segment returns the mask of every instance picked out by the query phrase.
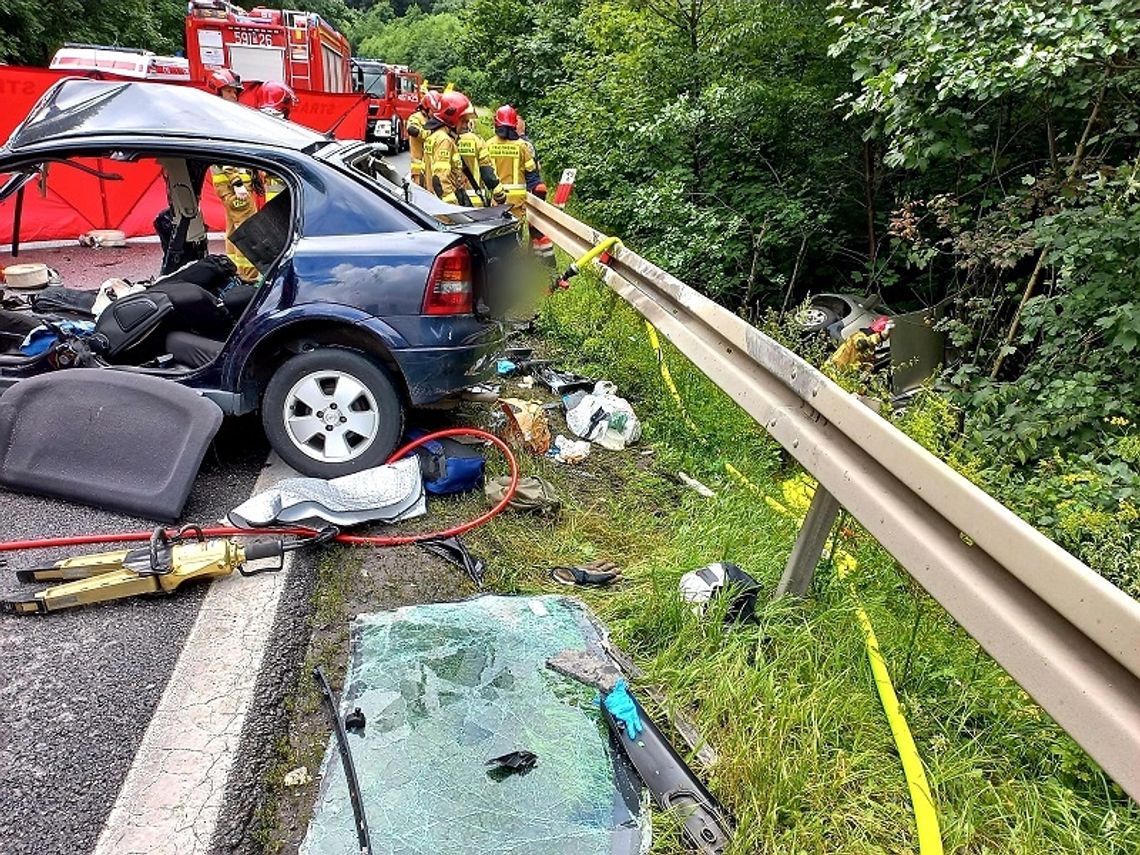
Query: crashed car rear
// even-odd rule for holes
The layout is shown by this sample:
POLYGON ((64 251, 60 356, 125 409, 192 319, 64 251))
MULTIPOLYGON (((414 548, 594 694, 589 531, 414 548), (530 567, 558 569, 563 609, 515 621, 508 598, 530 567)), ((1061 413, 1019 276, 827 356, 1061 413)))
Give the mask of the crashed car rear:
POLYGON ((65 79, 50 89, 0 150, 0 216, 13 217, 13 256, 18 250, 20 217, 27 197, 72 169, 110 183, 149 164, 162 171, 168 203, 161 269, 152 271, 159 284, 116 300, 95 319, 93 335, 78 335, 58 322, 83 318, 64 311, 31 313, 56 341, 37 356, 19 352, 19 338, 0 339, 0 388, 66 365, 83 364, 156 375, 195 389, 232 415, 260 411, 265 432, 276 452, 308 476, 334 477, 382 463, 399 441, 406 409, 438 401, 486 378, 503 340, 502 317, 509 301, 519 225, 504 209, 470 210, 451 207, 401 182, 370 144, 338 141, 187 87, 65 79), (256 284, 212 283, 184 282, 186 269, 210 253, 201 204, 211 201, 210 171, 223 164, 273 178, 280 191, 230 237, 258 271, 256 284))

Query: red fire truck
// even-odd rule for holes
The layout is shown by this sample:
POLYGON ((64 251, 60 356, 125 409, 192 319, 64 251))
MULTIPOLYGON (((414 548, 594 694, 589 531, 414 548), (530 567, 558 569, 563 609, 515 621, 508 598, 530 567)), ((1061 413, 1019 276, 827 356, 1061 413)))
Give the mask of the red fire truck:
POLYGON ((353 89, 350 73, 350 45, 345 37, 315 13, 260 7, 248 11, 224 0, 190 0, 186 22, 186 52, 192 80, 205 80, 210 68, 227 67, 247 82, 280 80, 296 89, 345 94, 353 89))
POLYGON ((395 65, 368 58, 353 57, 351 61, 353 89, 369 95, 368 133, 367 139, 382 142, 392 154, 407 147, 406 121, 415 110, 419 101, 423 77, 406 66, 395 65))

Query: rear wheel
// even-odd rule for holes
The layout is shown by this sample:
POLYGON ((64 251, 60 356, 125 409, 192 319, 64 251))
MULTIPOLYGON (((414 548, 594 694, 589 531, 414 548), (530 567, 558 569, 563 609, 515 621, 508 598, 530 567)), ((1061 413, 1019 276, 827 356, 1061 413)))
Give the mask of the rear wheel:
POLYGON ((336 348, 322 348, 294 356, 278 368, 266 388, 261 409, 264 430, 275 451, 293 468, 308 476, 330 478, 353 473, 384 463, 400 439, 403 423, 403 407, 393 384, 383 369, 360 353, 336 348))

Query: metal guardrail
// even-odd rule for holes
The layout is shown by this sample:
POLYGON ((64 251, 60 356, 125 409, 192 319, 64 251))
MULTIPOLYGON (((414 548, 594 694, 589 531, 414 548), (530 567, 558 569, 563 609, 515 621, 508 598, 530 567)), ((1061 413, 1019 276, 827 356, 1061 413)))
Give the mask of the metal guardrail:
MULTIPOLYGON (((1133 799, 1140 801, 1140 604, 891 425, 808 363, 726 309, 623 246, 614 250, 602 276, 610 286, 775 438, 1116 781, 1133 799)), ((528 200, 529 220, 572 256, 579 257, 606 236, 532 195, 528 200)))

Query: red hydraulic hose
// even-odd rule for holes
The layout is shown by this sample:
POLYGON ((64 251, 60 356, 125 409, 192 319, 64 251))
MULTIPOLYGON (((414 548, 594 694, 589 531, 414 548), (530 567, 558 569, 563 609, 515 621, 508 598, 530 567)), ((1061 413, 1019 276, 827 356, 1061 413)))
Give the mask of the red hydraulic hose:
MULTIPOLYGON (((502 452, 510 468, 510 482, 503 498, 491 509, 472 520, 442 531, 395 536, 337 534, 333 540, 341 544, 384 547, 412 544, 426 540, 460 535, 485 523, 505 509, 516 492, 519 478, 519 469, 517 461, 508 445, 494 434, 476 428, 449 428, 426 435, 401 447, 389 457, 389 463, 399 460, 418 447, 431 441, 453 436, 471 436, 490 442, 502 452)), ((0 552, 18 551, 31 549, 148 541, 153 532, 135 532, 94 534, 16 541, 0 542, 0 552)), ((220 526, 201 529, 204 537, 252 537, 270 535, 314 536, 318 531, 304 526, 252 528, 220 526)), ((171 530, 167 533, 173 536, 177 530, 171 530)))

